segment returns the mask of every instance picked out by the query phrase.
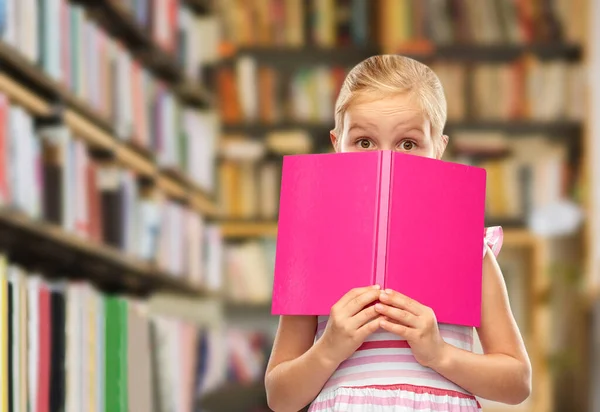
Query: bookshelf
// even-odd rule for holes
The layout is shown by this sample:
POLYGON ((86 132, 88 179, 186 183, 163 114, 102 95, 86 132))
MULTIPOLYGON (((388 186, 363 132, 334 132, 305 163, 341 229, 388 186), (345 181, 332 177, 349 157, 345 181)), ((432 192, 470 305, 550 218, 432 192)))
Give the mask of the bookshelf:
MULTIPOLYGON (((211 216, 216 215, 218 210, 213 199, 202 190, 190 184, 184 176, 179 175, 174 180, 172 172, 168 174, 160 170, 154 161, 143 155, 129 145, 118 140, 115 136, 108 133, 78 111, 67 109, 63 113, 64 122, 71 128, 92 147, 110 152, 122 164, 140 174, 156 181, 158 186, 170 196, 188 202, 198 212, 211 216)), ((46 116, 52 114, 52 105, 26 87, 22 83, 18 83, 8 76, 0 73, 0 90, 34 114, 40 116, 46 116)))
POLYGON ((74 279, 81 278, 81 273, 86 273, 86 280, 114 291, 116 290, 136 295, 146 295, 157 291, 180 294, 184 296, 209 297, 217 295, 198 285, 161 270, 150 264, 128 256, 109 246, 87 242, 52 224, 33 220, 19 213, 8 210, 0 210, 0 247, 7 252, 13 262, 32 268, 44 268, 46 275, 69 276, 74 279))
MULTIPOLYGON (((27 408, 27 399, 14 398, 19 385, 31 376, 18 366, 27 363, 40 385, 26 388, 38 409, 101 410, 191 410, 203 385, 195 381, 207 373, 207 383, 215 387, 226 381, 229 365, 228 336, 217 330, 225 326, 219 316, 209 327, 177 314, 149 309, 152 297, 168 296, 166 306, 176 306, 180 300, 223 304, 219 261, 220 231, 214 220, 221 214, 215 198, 212 173, 211 127, 202 122, 214 114, 214 99, 203 71, 210 69, 210 62, 188 58, 191 53, 175 39, 174 48, 166 48, 127 9, 124 1, 8 0, 0 4, 3 20, 0 29, 0 110, 4 127, 0 134, 0 186, 9 180, 10 195, 0 187, 0 286, 0 332, 4 344, 0 346, 0 405, 6 405, 11 396, 14 407, 27 408), (106 203, 130 206, 119 229, 125 233, 130 220, 134 227, 119 247, 105 235, 92 234, 92 230, 110 231, 104 227, 91 229, 91 214, 113 217, 106 203), (49 128, 59 129, 60 138, 67 136, 66 155, 54 163, 66 179, 50 175, 47 147, 49 128), (103 197, 101 184, 106 184, 106 169, 131 191, 118 198, 103 197), (50 221, 45 198, 59 179, 60 223, 50 221), (10 145, 18 140, 28 142, 26 161, 17 168, 10 145), (150 204, 158 210, 158 227, 139 229, 144 220, 150 204), (31 208, 25 208, 13 197, 13 192, 36 192, 31 208), (31 171, 32 188, 16 187, 24 164, 31 171), (21 135, 6 125, 15 123, 15 112, 31 127, 21 135), (208 167, 199 171, 180 151, 203 155, 192 159, 208 167), (201 356, 211 356, 211 366, 199 368, 201 356), (117 78, 126 82, 119 87, 128 100, 114 98, 119 90, 117 78), (141 237, 143 232, 161 232, 152 241, 141 237), (130 112, 125 130, 120 126, 124 110, 130 112), (223 349, 215 363, 205 341, 211 350, 223 349), (186 144, 200 135, 204 138, 193 147, 186 144), (170 121, 163 131, 150 130, 170 121), (175 147, 170 154, 169 143, 180 138, 175 147), (197 123, 184 125, 187 115, 197 123), (65 199, 75 199, 72 209, 65 199)), ((135 2, 136 6, 169 3, 170 11, 185 13, 191 26, 213 20, 211 1, 185 0, 173 2, 135 2)), ((235 340, 250 346, 251 337, 235 340)), ((213 306, 204 315, 221 313, 213 306)))

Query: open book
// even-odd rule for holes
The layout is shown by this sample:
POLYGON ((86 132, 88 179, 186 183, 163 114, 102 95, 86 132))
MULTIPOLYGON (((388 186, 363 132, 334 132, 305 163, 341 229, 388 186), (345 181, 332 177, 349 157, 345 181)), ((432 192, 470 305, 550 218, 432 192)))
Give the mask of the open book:
POLYGON ((389 151, 284 156, 282 174, 279 221, 273 290, 272 313, 279 315, 327 315, 334 303, 352 288, 375 284, 398 291, 432 308, 439 322, 478 327, 480 321, 486 173, 485 169, 389 151))

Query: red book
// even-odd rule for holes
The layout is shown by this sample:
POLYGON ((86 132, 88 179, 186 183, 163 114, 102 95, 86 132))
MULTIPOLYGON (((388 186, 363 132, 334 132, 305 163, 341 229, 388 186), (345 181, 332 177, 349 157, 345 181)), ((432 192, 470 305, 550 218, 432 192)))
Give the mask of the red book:
POLYGON ((37 407, 36 412, 49 412, 50 392, 50 377, 51 367, 50 363, 51 355, 51 317, 50 292, 46 285, 41 285, 39 289, 39 356, 38 379, 37 407))

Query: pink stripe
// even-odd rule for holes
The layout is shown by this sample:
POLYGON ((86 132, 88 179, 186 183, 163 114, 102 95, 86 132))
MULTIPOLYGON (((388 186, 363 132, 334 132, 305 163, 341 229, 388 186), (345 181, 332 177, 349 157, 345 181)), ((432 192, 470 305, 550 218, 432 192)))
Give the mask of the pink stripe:
POLYGON ((408 342, 404 340, 384 340, 380 341, 372 341, 363 343, 356 351, 364 350, 379 349, 383 348, 387 349, 392 348, 410 348, 408 342))
POLYGON ((330 400, 319 401, 310 406, 309 412, 314 412, 327 409, 332 410, 339 407, 341 403, 351 405, 371 405, 409 408, 413 410, 426 410, 456 412, 463 412, 480 411, 480 407, 475 399, 471 399, 471 402, 465 401, 458 404, 452 404, 448 402, 436 402, 432 400, 417 400, 411 399, 410 391, 404 391, 393 397, 380 397, 375 395, 363 396, 356 396, 341 394, 330 400))
POLYGON ((382 378, 396 378, 400 379, 405 378, 414 378, 428 380, 433 380, 446 383, 450 382, 434 371, 424 371, 402 370, 397 370, 373 371, 368 371, 355 373, 333 378, 330 379, 325 386, 327 388, 338 385, 342 383, 346 386, 348 383, 356 381, 364 381, 365 379, 382 378))
POLYGON ((375 278, 373 283, 381 286, 381 288, 386 288, 385 281, 386 260, 388 229, 388 220, 390 197, 391 181, 389 172, 391 168, 391 153, 384 152, 380 154, 380 165, 379 178, 380 182, 379 193, 379 202, 377 215, 378 233, 375 245, 377 252, 374 271, 375 278))
POLYGON ((358 366, 361 366, 366 364, 385 363, 392 362, 411 363, 415 363, 417 362, 413 355, 404 355, 397 354, 393 355, 376 355, 353 358, 351 358, 341 363, 337 370, 358 366))

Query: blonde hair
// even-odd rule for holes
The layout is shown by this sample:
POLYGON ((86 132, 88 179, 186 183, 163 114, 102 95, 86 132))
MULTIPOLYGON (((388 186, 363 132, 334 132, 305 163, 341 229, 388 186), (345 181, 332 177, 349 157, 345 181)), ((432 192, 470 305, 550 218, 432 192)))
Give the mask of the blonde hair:
POLYGON ((335 127, 333 133, 340 141, 343 130, 343 122, 344 116, 349 107, 356 98, 365 93, 376 93, 386 95, 393 95, 401 93, 408 93, 415 98, 431 124, 431 132, 434 142, 440 138, 446 121, 447 111, 447 104, 442 85, 438 77, 428 66, 408 57, 397 55, 379 55, 368 58, 357 65, 349 72, 342 86, 335 105, 335 127))

